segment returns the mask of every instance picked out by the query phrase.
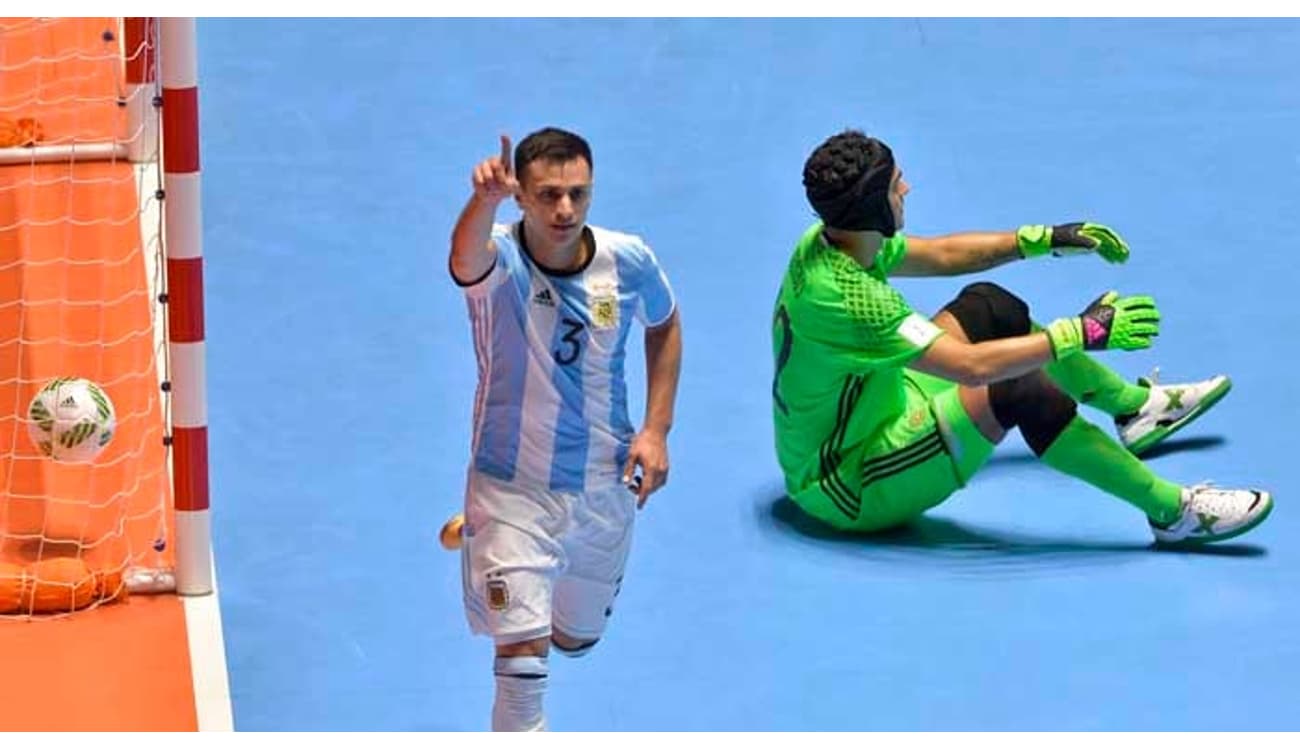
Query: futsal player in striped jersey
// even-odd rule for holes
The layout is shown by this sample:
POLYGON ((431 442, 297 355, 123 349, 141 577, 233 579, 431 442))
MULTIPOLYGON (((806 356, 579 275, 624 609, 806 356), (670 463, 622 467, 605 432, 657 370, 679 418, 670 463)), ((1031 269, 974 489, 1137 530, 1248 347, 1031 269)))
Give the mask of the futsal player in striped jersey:
POLYGON ((452 278, 465 292, 479 371, 464 511, 443 528, 443 545, 461 548, 464 603, 471 631, 494 639, 496 689, 491 722, 494 731, 545 730, 543 705, 551 649, 572 658, 588 653, 604 634, 628 560, 636 511, 669 477, 667 438, 672 422, 681 358, 681 328, 672 289, 651 248, 640 237, 587 224, 593 189, 593 160, 583 137, 552 127, 527 136, 511 154, 510 138, 502 135, 500 153, 477 164, 472 173, 473 193, 454 228, 449 265, 452 278), (646 413, 638 430, 629 418, 624 366, 627 341, 635 322, 643 326, 647 376, 646 413), (495 223, 498 208, 507 198, 515 199, 523 218, 513 223, 495 223))

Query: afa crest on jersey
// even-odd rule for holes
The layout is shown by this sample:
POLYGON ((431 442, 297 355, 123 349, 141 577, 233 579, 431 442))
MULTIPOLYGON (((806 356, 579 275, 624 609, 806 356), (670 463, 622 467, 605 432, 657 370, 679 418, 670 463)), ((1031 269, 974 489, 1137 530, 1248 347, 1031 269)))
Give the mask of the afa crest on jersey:
POLYGON ((616 295, 612 293, 593 295, 590 299, 590 312, 593 327, 600 329, 616 328, 619 324, 618 305, 618 300, 616 295))

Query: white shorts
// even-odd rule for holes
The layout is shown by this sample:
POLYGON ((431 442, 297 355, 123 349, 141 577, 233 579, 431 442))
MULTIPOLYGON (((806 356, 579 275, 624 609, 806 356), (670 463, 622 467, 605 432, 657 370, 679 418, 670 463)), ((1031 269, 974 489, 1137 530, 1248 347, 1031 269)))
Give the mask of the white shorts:
POLYGON ((490 635, 501 645, 548 637, 554 629, 579 640, 593 641, 602 637, 620 587, 631 546, 636 496, 623 486, 587 493, 557 493, 541 489, 520 487, 471 469, 468 476, 462 550, 463 590, 466 613, 472 633, 490 635))

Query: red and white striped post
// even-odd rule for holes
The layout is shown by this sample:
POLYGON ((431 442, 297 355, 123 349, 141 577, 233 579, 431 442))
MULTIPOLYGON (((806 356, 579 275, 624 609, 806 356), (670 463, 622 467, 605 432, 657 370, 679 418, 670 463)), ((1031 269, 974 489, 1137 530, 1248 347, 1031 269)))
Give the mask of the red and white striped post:
POLYGON ((166 246, 169 323, 169 357, 171 366, 173 483, 176 512, 177 591, 181 594, 198 595, 212 592, 211 540, 209 502, 200 183, 196 31, 195 18, 164 18, 160 20, 161 44, 160 49, 163 95, 164 237, 166 246))
POLYGON ((123 20, 123 53, 125 60, 125 97, 128 110, 129 139, 127 143, 127 156, 132 163, 140 163, 155 159, 158 134, 158 121, 154 107, 154 86, 157 70, 157 42, 158 18, 128 17, 123 20))

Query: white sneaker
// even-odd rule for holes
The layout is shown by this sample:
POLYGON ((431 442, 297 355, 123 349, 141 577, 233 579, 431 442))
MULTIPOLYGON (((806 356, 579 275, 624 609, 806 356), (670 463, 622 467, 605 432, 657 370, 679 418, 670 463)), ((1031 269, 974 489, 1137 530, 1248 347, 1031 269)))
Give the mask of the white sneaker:
POLYGON ((1270 493, 1259 490, 1229 490, 1215 488, 1206 483, 1182 489, 1182 514, 1177 520, 1165 527, 1150 520, 1150 525, 1157 542, 1165 544, 1196 545, 1222 541, 1246 533, 1262 522, 1271 512, 1273 505, 1270 493))
POLYGON ((1187 384, 1158 385, 1158 367, 1149 378, 1138 378, 1138 384, 1149 388, 1149 397, 1137 414, 1127 420, 1115 419, 1121 443, 1135 455, 1140 455, 1197 418, 1226 395, 1232 387, 1228 376, 1219 375, 1204 381, 1187 384))
POLYGON ((463 536, 464 517, 462 513, 457 513, 449 518, 440 531, 439 537, 441 546, 448 551, 458 550, 462 546, 463 536))

